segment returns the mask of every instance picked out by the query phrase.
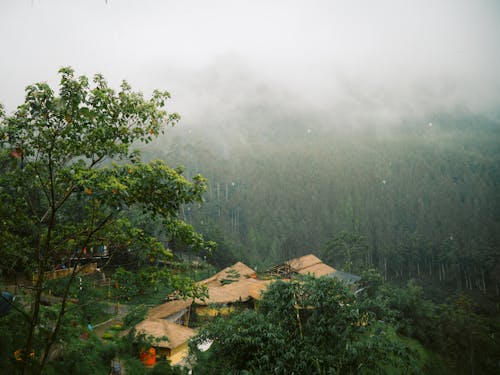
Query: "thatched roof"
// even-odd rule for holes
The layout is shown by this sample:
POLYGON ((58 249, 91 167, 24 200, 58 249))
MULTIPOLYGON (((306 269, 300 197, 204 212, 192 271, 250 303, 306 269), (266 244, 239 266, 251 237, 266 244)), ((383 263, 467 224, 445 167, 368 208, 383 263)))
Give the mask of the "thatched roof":
POLYGON ((199 305, 219 304, 241 302, 246 302, 255 295, 259 295, 258 291, 263 290, 267 288, 268 282, 251 278, 237 280, 225 285, 209 286, 208 291, 209 297, 204 299, 196 299, 195 302, 199 305))
POLYGON ((271 274, 282 278, 285 277, 289 278, 295 274, 311 275, 317 277, 325 276, 336 272, 336 269, 322 262, 322 260, 312 254, 309 254, 304 256, 286 261, 285 263, 274 267, 270 270, 271 274))
POLYGON ((274 280, 260 280, 259 279, 260 283, 250 286, 249 291, 249 296, 256 300, 260 300, 262 296, 262 293, 266 291, 269 286, 274 280))
POLYGON ((298 258, 291 259, 285 263, 291 266, 296 272, 301 272, 299 271, 303 269, 323 262, 313 254, 309 254, 298 258))
POLYGON ((323 263, 319 263, 298 270, 298 273, 305 275, 309 274, 316 277, 319 277, 331 274, 336 272, 336 270, 332 267, 323 263))
POLYGON ((167 302, 157 306, 150 309, 148 313, 148 318, 166 318, 174 314, 183 310, 191 305, 192 300, 188 300, 178 299, 180 300, 175 300, 167 302))
POLYGON ((223 284, 223 280, 242 280, 253 277, 256 277, 256 271, 247 266, 241 262, 238 262, 233 265, 222 270, 216 274, 209 278, 201 281, 197 284, 205 285, 209 288, 213 286, 220 286, 223 284))
POLYGON ((285 264, 289 265, 294 271, 300 274, 310 274, 316 277, 320 277, 336 272, 334 268, 328 265, 323 263, 319 258, 312 254, 309 254, 304 256, 287 261, 285 264))
POLYGON ((285 264, 290 266, 297 273, 305 275, 308 274, 312 275, 316 277, 326 276, 336 278, 349 283, 354 283, 362 279, 359 276, 337 270, 334 268, 324 263, 318 258, 312 254, 310 254, 302 257, 293 259, 286 262, 285 264))
POLYGON ((195 335, 195 331, 193 329, 167 321, 163 319, 158 319, 155 318, 151 319, 147 319, 134 326, 138 334, 145 334, 148 336, 152 336, 158 339, 166 337, 169 339, 167 340, 162 339, 159 341, 154 343, 154 346, 173 349, 181 345, 186 342, 195 335))

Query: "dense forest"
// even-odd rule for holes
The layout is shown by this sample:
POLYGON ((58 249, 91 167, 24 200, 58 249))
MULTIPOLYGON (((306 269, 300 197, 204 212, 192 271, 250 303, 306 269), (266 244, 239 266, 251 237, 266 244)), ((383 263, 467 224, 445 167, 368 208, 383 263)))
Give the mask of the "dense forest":
POLYGON ((452 114, 433 114, 425 118, 402 119, 398 124, 342 127, 333 120, 325 125, 325 116, 320 120, 269 106, 244 109, 238 132, 226 130, 211 134, 200 129, 173 129, 171 135, 148 148, 147 157, 159 157, 174 165, 183 164, 189 173, 202 172, 208 179, 209 189, 202 204, 183 206, 181 216, 218 242, 235 259, 240 259, 262 269, 287 259, 314 251, 325 261, 341 269, 358 272, 374 265, 387 280, 404 281, 414 278, 427 280, 453 290, 472 290, 499 296, 500 206, 500 121, 497 115, 479 115, 462 110, 452 114))

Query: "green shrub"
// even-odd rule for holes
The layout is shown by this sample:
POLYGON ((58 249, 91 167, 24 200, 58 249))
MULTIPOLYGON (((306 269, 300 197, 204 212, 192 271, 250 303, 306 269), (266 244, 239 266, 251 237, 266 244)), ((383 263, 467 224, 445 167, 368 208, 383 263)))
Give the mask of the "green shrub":
POLYGON ((115 338, 115 334, 111 332, 107 331, 108 332, 105 332, 102 336, 103 339, 107 340, 111 340, 115 338))

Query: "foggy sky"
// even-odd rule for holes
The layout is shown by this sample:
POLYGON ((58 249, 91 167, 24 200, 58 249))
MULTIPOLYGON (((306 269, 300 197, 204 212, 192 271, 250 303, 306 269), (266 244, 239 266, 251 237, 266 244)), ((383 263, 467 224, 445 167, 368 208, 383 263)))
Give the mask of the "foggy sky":
POLYGON ((475 0, 396 0, 392 1, 370 0, 321 1, 221 0, 180 1, 176 0, 50 0, 0 0, 0 101, 9 112, 22 102, 26 85, 38 81, 57 82, 57 70, 62 66, 71 65, 78 74, 102 73, 114 87, 124 78, 136 89, 148 94, 155 88, 168 90, 173 96, 170 108, 180 113, 185 123, 217 122, 251 103, 268 100, 306 111, 343 111, 343 117, 378 117, 385 119, 428 111, 449 111, 462 106, 477 112, 498 108, 500 95, 500 2, 475 0))

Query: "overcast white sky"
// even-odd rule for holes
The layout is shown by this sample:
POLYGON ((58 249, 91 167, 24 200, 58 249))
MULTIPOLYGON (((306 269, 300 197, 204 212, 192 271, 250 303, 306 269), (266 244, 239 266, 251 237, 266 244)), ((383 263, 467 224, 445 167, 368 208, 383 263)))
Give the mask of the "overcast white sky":
POLYGON ((22 102, 24 86, 37 81, 57 82, 57 69, 70 64, 78 74, 102 73, 115 86, 125 78, 134 88, 149 93, 153 88, 166 89, 173 95, 172 107, 186 119, 207 110, 222 112, 270 91, 319 110, 335 104, 355 101, 370 102, 375 106, 414 110, 419 106, 432 106, 432 110, 464 105, 476 110, 498 107, 500 95, 500 0, 347 0, 343 1, 199 0, 61 0, 0 0, 0 101, 10 111, 22 102))

